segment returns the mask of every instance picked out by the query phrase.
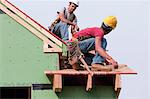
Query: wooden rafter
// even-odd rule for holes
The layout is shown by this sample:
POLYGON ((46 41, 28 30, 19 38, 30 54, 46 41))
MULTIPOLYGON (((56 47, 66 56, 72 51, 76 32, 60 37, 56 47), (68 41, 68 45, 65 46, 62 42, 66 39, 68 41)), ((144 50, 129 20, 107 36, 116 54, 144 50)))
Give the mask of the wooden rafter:
POLYGON ((53 41, 54 42, 61 47, 62 47, 62 43, 63 41, 59 38, 51 33, 46 29, 34 20, 22 11, 8 1, 6 0, 1 0, 1 3, 8 7, 8 8, 18 15, 23 19, 26 21, 38 30, 53 41))
POLYGON ((89 73, 88 75, 87 82, 86 91, 90 91, 92 88, 92 77, 89 73))
POLYGON ((118 98, 121 90, 121 75, 120 74, 116 74, 115 79, 115 90, 117 98, 118 98))
MULTIPOLYGON (((43 48, 43 52, 47 53, 50 52, 62 52, 62 50, 57 50, 56 48, 52 47, 50 48, 48 47, 49 43, 45 42, 44 41, 43 48)), ((56 44, 55 47, 57 47, 56 44)))
MULTIPOLYGON (((55 71, 48 70, 44 72, 46 75, 54 76, 58 74, 60 78, 58 79, 59 81, 56 81, 52 83, 56 83, 56 85, 54 84, 55 85, 54 88, 54 89, 58 89, 56 88, 61 89, 62 87, 62 83, 62 79, 60 79, 61 77, 60 76, 65 75, 73 75, 71 76, 78 75, 86 75, 88 79, 87 80, 86 91, 90 91, 92 88, 92 77, 89 73, 89 72, 85 70, 83 71, 79 71, 72 69, 66 69, 62 70, 53 70, 55 71), (60 82, 61 84, 58 84, 58 82, 60 82), (55 86, 57 85, 58 87, 55 86)), ((120 78, 121 79, 120 75, 123 74, 137 74, 136 72, 126 66, 127 67, 125 67, 121 70, 120 68, 120 71, 113 71, 107 72, 109 71, 105 72, 107 71, 93 71, 93 76, 96 75, 116 75, 115 81, 115 85, 114 85, 117 97, 118 97, 121 89, 121 82, 120 78)), ((57 93, 57 90, 53 90, 56 91, 57 93)))
POLYGON ((50 45, 54 48, 56 52, 60 52, 63 50, 55 44, 46 37, 43 35, 41 33, 31 26, 26 22, 19 17, 15 14, 13 13, 2 5, 1 3, 0 5, 0 9, 12 18, 17 22, 24 26, 26 28, 30 31, 36 36, 42 40, 44 41, 42 42, 45 42, 50 45))
MULTIPOLYGON (((50 75, 56 74, 69 75, 87 75, 90 73, 87 71, 79 71, 70 69, 67 69, 63 70, 58 70, 52 71, 48 70, 43 73, 50 75)), ((112 71, 108 72, 104 71, 93 71, 93 74, 96 75, 110 75, 123 74, 137 74, 137 72, 136 72, 131 69, 127 67, 126 68, 124 71, 112 71)))
POLYGON ((62 75, 54 75, 53 82, 53 90, 56 92, 61 92, 62 90, 62 75))

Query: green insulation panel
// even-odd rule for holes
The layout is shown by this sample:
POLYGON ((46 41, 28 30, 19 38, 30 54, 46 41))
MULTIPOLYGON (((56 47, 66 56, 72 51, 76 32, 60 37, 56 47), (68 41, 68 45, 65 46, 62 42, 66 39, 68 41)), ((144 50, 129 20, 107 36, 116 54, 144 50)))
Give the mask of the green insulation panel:
POLYGON ((50 83, 47 77, 44 73, 44 71, 48 69, 53 70, 57 69, 58 67, 58 54, 56 53, 49 54, 43 52, 43 41, 42 41, 28 30, 24 27, 8 16, 9 15, 3 14, 1 12, 0 17, 0 74, 1 72, 0 79, 0 86, 29 86, 32 84, 45 84, 50 83))
POLYGON ((65 86, 64 88, 63 86, 63 91, 62 93, 58 93, 58 95, 59 99, 116 99, 116 96, 113 90, 113 87, 111 86, 94 86, 92 90, 90 92, 86 92, 85 90, 85 86, 65 86))
POLYGON ((85 90, 85 86, 63 86, 63 91, 60 93, 56 93, 56 94, 51 90, 45 90, 41 91, 41 90, 32 91, 32 99, 49 99, 49 97, 54 97, 51 99, 116 99, 115 92, 114 94, 113 87, 111 86, 95 86, 90 92, 86 92, 85 90))
POLYGON ((56 93, 52 90, 33 90, 32 93, 31 97, 33 97, 30 99, 59 99, 56 93))
POLYGON ((56 94, 51 90, 36 90, 32 91, 32 99, 116 99, 116 95, 115 94, 112 86, 95 86, 90 92, 86 92, 85 90, 85 86, 63 86, 63 91, 60 93, 56 93, 56 94), (49 98, 50 97, 52 98, 49 98))

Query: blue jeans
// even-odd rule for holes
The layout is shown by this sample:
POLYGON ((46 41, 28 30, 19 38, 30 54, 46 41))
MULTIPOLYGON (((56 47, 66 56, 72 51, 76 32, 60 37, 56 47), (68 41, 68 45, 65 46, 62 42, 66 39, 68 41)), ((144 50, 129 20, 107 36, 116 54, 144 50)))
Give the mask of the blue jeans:
MULTIPOLYGON (((79 47, 80 47, 82 53, 86 55, 87 55, 89 51, 94 50, 95 50, 95 38, 91 38, 84 40, 79 43, 79 47)), ((93 64, 105 62, 105 59, 103 57, 98 54, 98 53, 97 51, 94 57, 90 57, 90 56, 87 58, 92 58, 92 63, 89 64, 93 64)), ((107 41, 104 37, 101 42, 101 47, 105 50, 106 50, 107 42, 107 41)))
POLYGON ((68 24, 61 21, 58 23, 57 23, 51 31, 51 32, 55 34, 65 41, 69 40, 69 30, 68 32, 69 25, 66 25, 68 24))

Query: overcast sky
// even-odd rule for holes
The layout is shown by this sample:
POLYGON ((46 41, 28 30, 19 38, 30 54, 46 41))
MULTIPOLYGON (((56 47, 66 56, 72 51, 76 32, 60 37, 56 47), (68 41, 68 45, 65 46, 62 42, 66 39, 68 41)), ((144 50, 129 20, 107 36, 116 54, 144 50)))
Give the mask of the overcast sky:
MULTIPOLYGON (((119 99, 150 99, 150 96, 149 97, 148 94, 150 95, 150 92, 148 89, 150 89, 150 81, 149 77, 150 73, 150 67, 149 69, 150 64, 149 59, 150 61, 150 36, 149 32, 150 24, 150 8, 149 1, 147 0, 80 0, 80 6, 75 12, 78 18, 78 23, 80 28, 83 29, 87 27, 100 26, 102 19, 109 15, 113 15, 117 16, 118 20, 118 24, 116 29, 107 36, 106 37, 108 41, 108 45, 107 49, 109 50, 109 54, 113 56, 118 62, 122 64, 126 64, 131 68, 132 68, 138 72, 138 75, 126 75, 122 76, 122 89, 120 94, 119 99)), ((56 11, 67 4, 67 1, 63 0, 8 0, 10 1, 30 16, 42 25, 47 28, 50 24, 56 17, 56 11)))

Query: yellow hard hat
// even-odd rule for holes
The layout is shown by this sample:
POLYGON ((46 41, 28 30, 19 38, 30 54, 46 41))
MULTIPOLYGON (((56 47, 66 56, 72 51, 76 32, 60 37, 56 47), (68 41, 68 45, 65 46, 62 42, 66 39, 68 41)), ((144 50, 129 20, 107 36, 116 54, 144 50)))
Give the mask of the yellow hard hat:
POLYGON ((116 27, 117 23, 117 18, 114 16, 110 16, 106 17, 103 21, 105 24, 113 28, 114 29, 116 27))

